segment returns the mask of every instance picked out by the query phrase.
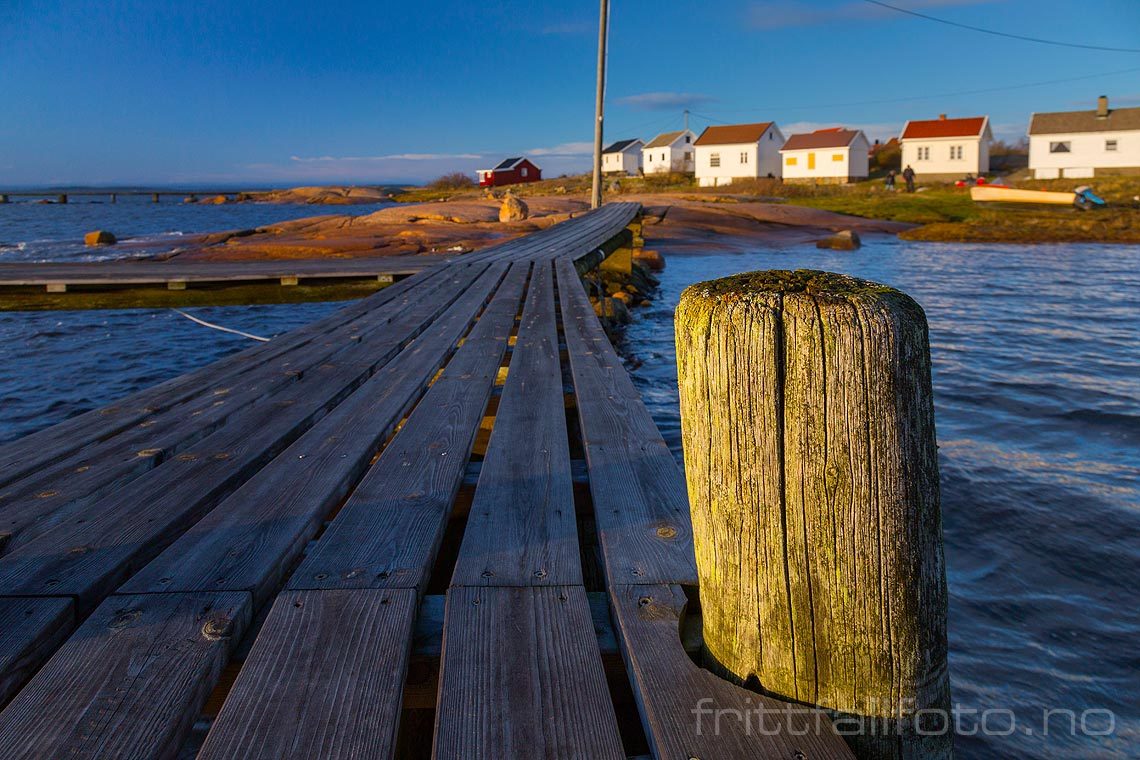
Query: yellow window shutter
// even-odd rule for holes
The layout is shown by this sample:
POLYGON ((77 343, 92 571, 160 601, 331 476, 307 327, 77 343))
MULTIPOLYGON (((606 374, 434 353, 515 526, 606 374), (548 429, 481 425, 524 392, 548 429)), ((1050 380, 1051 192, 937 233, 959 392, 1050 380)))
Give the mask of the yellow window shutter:
POLYGON ((797 158, 790 156, 786 158, 786 165, 793 166, 797 165, 797 158))
POLYGON ((837 153, 832 155, 832 160, 836 162, 840 162, 843 161, 843 154, 839 153, 837 153))
POLYGON ((814 169, 816 165, 815 154, 814 152, 809 152, 807 155, 807 169, 814 169))

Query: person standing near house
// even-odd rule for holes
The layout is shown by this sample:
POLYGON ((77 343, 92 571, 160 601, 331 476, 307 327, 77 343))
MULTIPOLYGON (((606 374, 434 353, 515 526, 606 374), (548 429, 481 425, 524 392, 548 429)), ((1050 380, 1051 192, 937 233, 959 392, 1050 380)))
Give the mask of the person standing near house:
POLYGON ((905 168, 902 173, 906 186, 906 191, 909 193, 915 193, 915 179, 916 175, 912 167, 908 164, 905 168))
POLYGON ((890 192, 895 192, 896 172, 893 168, 888 171, 885 180, 885 189, 890 192))

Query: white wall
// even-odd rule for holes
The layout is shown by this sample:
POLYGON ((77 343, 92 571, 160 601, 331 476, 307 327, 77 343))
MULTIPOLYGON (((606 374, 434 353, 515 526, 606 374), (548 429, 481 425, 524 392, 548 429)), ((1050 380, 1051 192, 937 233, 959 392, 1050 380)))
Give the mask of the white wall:
POLYGON ((1093 177, 1096 169, 1140 168, 1140 131, 1081 133, 1030 136, 1029 166, 1036 178, 1077 177, 1093 177), (1055 142, 1068 142, 1071 149, 1069 153, 1050 153, 1050 144, 1055 142), (1107 140, 1117 140, 1116 151, 1105 150, 1107 140))
POLYGON ((868 143, 860 134, 849 147, 808 149, 785 151, 781 153, 783 165, 783 178, 789 180, 804 179, 827 180, 842 180, 866 178, 869 174, 868 143), (815 154, 815 169, 810 168, 809 154, 815 154))
POLYGON ((923 175, 945 174, 960 177, 970 174, 982 174, 989 171, 989 159, 988 144, 983 146, 984 139, 976 137, 965 138, 907 139, 902 141, 902 166, 911 165, 921 181, 923 175), (951 159, 951 146, 962 146, 962 159, 951 159), (919 148, 929 148, 930 159, 919 159, 919 148))
POLYGON ((770 174, 778 179, 783 175, 779 150, 785 141, 783 136, 776 127, 772 125, 756 143, 695 146, 696 172, 700 186, 718 186, 730 184, 735 179, 766 177, 770 174), (720 167, 712 167, 712 158, 715 154, 720 156, 720 167))
POLYGON ((642 164, 645 174, 674 172, 672 171, 690 173, 694 171, 694 147, 692 143, 697 138, 689 131, 690 142, 685 142, 685 134, 680 135, 670 146, 642 150, 642 164))
POLYGON ((603 173, 624 173, 628 175, 637 175, 641 166, 641 154, 640 145, 636 145, 620 153, 611 153, 603 154, 602 169, 603 173))

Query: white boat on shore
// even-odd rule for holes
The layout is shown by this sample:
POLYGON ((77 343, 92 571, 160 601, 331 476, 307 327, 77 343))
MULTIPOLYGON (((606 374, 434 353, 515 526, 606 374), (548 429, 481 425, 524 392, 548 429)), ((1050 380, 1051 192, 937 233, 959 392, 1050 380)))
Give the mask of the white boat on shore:
POLYGON ((1024 203, 1073 206, 1077 199, 1077 192, 1061 192, 1028 190, 992 185, 977 185, 970 188, 970 194, 973 201, 984 202, 1024 203))

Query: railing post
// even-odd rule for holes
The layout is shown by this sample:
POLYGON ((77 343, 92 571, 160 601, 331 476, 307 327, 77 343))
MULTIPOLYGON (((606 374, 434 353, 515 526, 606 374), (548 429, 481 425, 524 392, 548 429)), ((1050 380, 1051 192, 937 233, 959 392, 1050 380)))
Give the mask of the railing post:
POLYGON ((921 307, 905 294, 881 285, 828 272, 757 272, 695 285, 684 291, 675 318, 684 454, 700 583, 706 660, 727 678, 757 684, 763 691, 827 709, 860 758, 950 758, 952 739, 946 633, 947 599, 927 324, 921 307))

